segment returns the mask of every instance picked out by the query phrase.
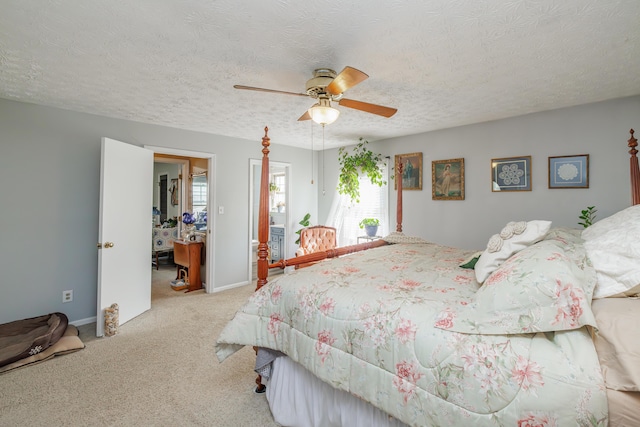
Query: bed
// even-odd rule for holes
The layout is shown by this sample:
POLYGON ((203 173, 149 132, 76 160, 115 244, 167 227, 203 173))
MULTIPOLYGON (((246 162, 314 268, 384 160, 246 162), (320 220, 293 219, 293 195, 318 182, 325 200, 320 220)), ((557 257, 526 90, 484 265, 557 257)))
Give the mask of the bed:
MULTIPOLYGON (((599 221, 584 231, 553 226, 549 221, 518 221, 508 223, 490 239, 485 250, 477 252, 438 245, 402 234, 401 184, 398 189, 398 230, 382 240, 267 264, 266 230, 259 229, 257 290, 222 331, 215 345, 220 362, 248 344, 258 349, 259 368, 274 418, 280 425, 338 426, 403 425, 419 426, 478 425, 558 426, 573 425, 639 425, 640 351, 638 333, 619 333, 621 318, 627 331, 638 331, 640 279, 638 240, 627 237, 640 234, 640 181, 633 129, 629 140, 633 206, 599 221), (334 258, 266 282, 268 270, 327 258, 334 258)), ((268 135, 263 138, 263 183, 268 183, 268 135)), ((268 224, 267 202, 265 190, 261 195, 259 223, 268 224)))

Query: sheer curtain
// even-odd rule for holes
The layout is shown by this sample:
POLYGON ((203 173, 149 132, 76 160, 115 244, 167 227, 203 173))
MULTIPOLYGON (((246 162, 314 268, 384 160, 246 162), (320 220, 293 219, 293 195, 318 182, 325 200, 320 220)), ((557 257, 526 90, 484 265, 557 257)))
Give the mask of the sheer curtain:
MULTIPOLYGON (((360 221, 364 218, 377 218, 381 223, 377 234, 383 236, 387 235, 389 231, 388 189, 389 175, 388 166, 383 166, 383 175, 387 183, 380 187, 371 183, 367 176, 360 176, 359 180, 360 190, 360 203, 352 202, 349 196, 340 194, 335 190, 330 211, 326 225, 335 227, 337 232, 337 246, 345 246, 357 243, 357 237, 366 235, 365 230, 359 228, 360 221)), ((337 183, 333 188, 337 188, 337 183)))

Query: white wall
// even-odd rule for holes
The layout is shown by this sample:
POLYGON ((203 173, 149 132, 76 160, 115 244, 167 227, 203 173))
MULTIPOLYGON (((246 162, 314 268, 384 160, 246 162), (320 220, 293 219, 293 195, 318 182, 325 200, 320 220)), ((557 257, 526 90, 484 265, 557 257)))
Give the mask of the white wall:
MULTIPOLYGON (((3 219, 0 223, 0 323, 57 311, 65 312, 73 322, 95 317, 96 295, 100 138, 104 136, 133 144, 175 148, 216 154, 216 203, 225 207, 225 214, 216 216, 214 251, 215 263, 214 283, 217 288, 245 282, 248 269, 248 203, 249 158, 260 159, 264 124, 256 123, 256 140, 250 141, 102 117, 0 99, 0 197, 3 219), (74 302, 62 304, 62 290, 74 289, 74 302)), ((372 148, 392 157, 396 154, 423 151, 423 191, 404 191, 404 232, 441 243, 468 248, 481 248, 509 220, 551 219, 555 225, 577 226, 579 210, 588 205, 596 205, 600 219, 630 205, 629 164, 626 141, 630 127, 640 130, 640 96, 616 100, 370 143, 372 148), (490 160, 495 157, 532 155, 532 192, 492 193, 490 186, 490 160), (547 156, 590 154, 590 189, 548 190, 547 185, 547 156), (465 157, 466 197, 464 201, 431 201, 430 161, 465 157)), ((309 184, 309 151, 279 145, 272 139, 271 160, 292 164, 292 222, 286 235, 291 236, 289 257, 294 254, 297 222, 307 212, 312 212, 312 224, 325 223, 338 174, 337 149, 324 153, 326 177, 314 176, 315 185, 309 184), (323 178, 328 193, 322 196, 323 178)), ((394 206, 395 196, 393 192, 389 202, 394 206)), ((390 214, 395 224, 395 212, 393 208, 390 214)))
MULTIPOLYGON (((628 145, 630 127, 640 131, 640 96, 626 98, 533 114, 502 120, 408 136, 369 143, 370 148, 393 158, 395 154, 423 152, 423 191, 403 191, 403 230, 406 234, 415 235, 443 244, 472 249, 483 249, 490 236, 498 232, 507 221, 518 220, 549 219, 557 226, 577 227, 579 211, 592 204, 598 208, 597 219, 601 219, 631 204, 628 145), (490 166, 491 158, 532 155, 532 192, 491 192, 490 166), (588 189, 548 189, 548 156, 590 154, 590 185, 588 189), (465 201, 433 201, 431 194, 431 161, 458 158, 465 158, 465 201)), ((327 189, 336 185, 338 173, 337 149, 326 153, 327 189)), ((325 222, 331 203, 332 194, 328 190, 325 198, 319 193, 319 217, 325 222)), ((391 182, 391 228, 395 229, 395 212, 396 196, 391 182)))
MULTIPOLYGON (((0 323, 60 311, 76 322, 92 318, 96 313, 98 211, 101 137, 107 137, 140 146, 147 145, 216 154, 216 203, 225 207, 225 214, 216 216, 215 242, 210 246, 214 251, 214 284, 217 288, 246 282, 248 268, 249 158, 261 158, 264 123, 255 123, 255 140, 251 141, 120 120, 0 99, 0 197, 3 216, 0 226, 0 323), (74 289, 74 302, 62 304, 62 290, 74 289)), ((292 218, 301 218, 312 206, 316 207, 315 192, 307 177, 296 180, 296 175, 305 173, 309 159, 308 150, 278 145, 272 134, 271 160, 292 163, 293 189, 292 218)), ((290 247, 294 250, 295 231, 292 225, 288 234, 291 238, 290 247)), ((123 206, 123 221, 130 214, 123 206)))

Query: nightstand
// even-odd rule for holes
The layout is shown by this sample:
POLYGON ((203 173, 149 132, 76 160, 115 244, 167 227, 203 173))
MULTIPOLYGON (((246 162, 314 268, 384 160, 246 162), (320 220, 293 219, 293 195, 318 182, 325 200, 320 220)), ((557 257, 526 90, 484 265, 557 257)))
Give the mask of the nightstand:
POLYGON ((187 292, 198 290, 203 288, 200 274, 201 254, 203 246, 203 242, 188 241, 178 240, 174 240, 174 262, 179 266, 186 267, 189 281, 189 286, 187 292))

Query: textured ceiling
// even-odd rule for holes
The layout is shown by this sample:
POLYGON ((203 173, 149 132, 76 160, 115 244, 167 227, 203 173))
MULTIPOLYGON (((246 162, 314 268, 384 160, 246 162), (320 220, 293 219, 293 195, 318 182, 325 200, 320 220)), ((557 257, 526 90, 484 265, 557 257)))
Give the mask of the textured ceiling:
POLYGON ((263 126, 269 126, 272 142, 310 148, 312 131, 317 149, 321 146, 321 127, 296 120, 316 101, 310 98, 233 89, 238 84, 302 93, 315 68, 332 68, 338 72, 348 65, 366 72, 370 78, 345 92, 347 98, 398 108, 396 116, 386 118, 343 107, 338 121, 325 128, 325 148, 354 144, 360 137, 375 140, 503 118, 533 112, 640 94, 640 0, 361 0, 316 0, 312 2, 289 0, 81 0, 0 0, 0 97, 100 115, 260 141, 263 126))

